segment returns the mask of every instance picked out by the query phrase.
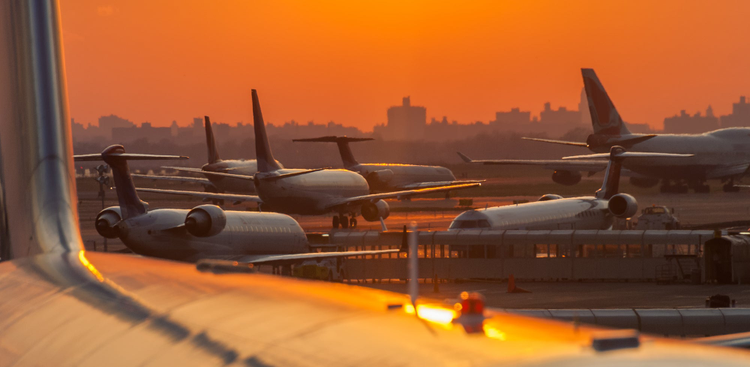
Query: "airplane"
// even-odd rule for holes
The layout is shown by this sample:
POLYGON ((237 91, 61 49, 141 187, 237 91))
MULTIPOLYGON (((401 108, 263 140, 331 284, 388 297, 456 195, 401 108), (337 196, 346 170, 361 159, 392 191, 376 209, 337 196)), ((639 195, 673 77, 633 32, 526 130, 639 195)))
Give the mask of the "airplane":
MULTIPOLYGON (((204 122, 208 155, 208 162, 200 168, 169 166, 164 166, 162 168, 191 173, 202 174, 205 178, 177 176, 168 176, 131 173, 131 177, 144 178, 153 180, 174 181, 200 184, 205 186, 207 192, 224 193, 222 192, 255 194, 256 191, 253 183, 243 178, 237 178, 230 175, 215 175, 214 172, 229 174, 248 175, 253 176, 257 171, 257 164, 256 160, 235 159, 229 160, 224 160, 220 158, 209 116, 204 116, 204 122)), ((281 163, 277 161, 277 164, 282 167, 281 163)))
MULTIPOLYGON (((419 298, 414 302, 405 295, 354 286, 252 273, 230 274, 197 270, 196 265, 137 256, 85 251, 79 232, 73 160, 58 2, 41 0, 12 0, 0 3, 0 79, 14 82, 0 84, 0 151, 0 334, 0 359, 3 365, 150 366, 309 366, 394 365, 531 365, 540 366, 579 365, 746 366, 750 361, 750 354, 739 350, 605 330, 499 312, 490 313, 468 297, 455 307, 419 298)), ((717 342, 727 346, 738 340, 737 336, 717 342)))
POLYGON ((622 146, 612 146, 608 154, 597 154, 566 157, 562 160, 582 160, 607 157, 609 161, 601 188, 593 196, 565 198, 559 195, 549 194, 544 195, 536 202, 494 207, 463 212, 452 221, 449 230, 477 229, 506 230, 532 230, 589 229, 596 230, 612 228, 615 218, 629 218, 637 213, 638 207, 637 201, 633 196, 619 192, 619 184, 622 167, 627 160, 676 159, 690 159, 692 154, 682 154, 627 152, 622 146))
POLYGON ((389 204, 382 199, 395 198, 406 198, 416 195, 452 191, 480 186, 480 183, 469 183, 405 190, 383 193, 371 194, 367 181, 360 175, 352 171, 340 169, 286 169, 281 167, 274 158, 268 141, 257 92, 253 88, 252 96, 256 150, 256 159, 258 163, 258 172, 253 176, 247 176, 215 172, 214 175, 226 175, 254 182, 259 196, 231 194, 219 194, 188 191, 138 188, 139 191, 157 193, 194 196, 204 199, 225 200, 236 202, 259 202, 263 211, 274 211, 287 214, 310 215, 322 215, 332 212, 339 214, 332 217, 332 228, 354 228, 358 225, 356 218, 358 211, 367 222, 380 221, 384 230, 386 229, 384 221, 390 214, 389 204))
MULTIPOLYGON (((612 146, 619 145, 631 152, 652 152, 692 154, 690 159, 657 158, 650 160, 634 160, 625 162, 623 175, 630 176, 630 183, 638 187, 653 187, 661 183, 660 192, 686 193, 690 187, 696 192, 706 193, 711 190, 705 181, 716 179, 724 181, 723 192, 736 192, 740 190, 735 185, 735 181, 741 179, 747 172, 750 166, 750 128, 726 128, 699 134, 634 134, 629 131, 593 69, 583 68, 582 74, 594 131, 585 142, 576 142, 534 138, 523 138, 527 140, 581 147, 585 147, 594 152, 607 152, 612 146)), ((577 184, 582 178, 581 172, 594 173, 606 169, 606 161, 588 161, 572 162, 560 160, 469 160, 470 163, 480 163, 492 165, 506 165, 510 164, 537 165, 554 170, 552 178, 556 183, 567 185, 577 184)))
POLYGON ((359 173, 367 180, 371 193, 375 193, 442 186, 469 183, 479 183, 484 182, 477 180, 456 180, 455 176, 448 168, 436 166, 384 163, 359 163, 355 158, 348 143, 375 140, 371 138, 356 138, 344 136, 325 136, 316 138, 293 139, 294 142, 332 142, 337 144, 345 169, 359 173))
POLYGON ((93 161, 102 160, 112 168, 119 205, 103 209, 95 218, 95 228, 100 235, 106 238, 118 238, 136 254, 172 260, 192 262, 211 259, 229 260, 245 264, 281 266, 282 274, 291 274, 291 265, 303 261, 396 253, 400 250, 386 250, 339 252, 314 252, 307 240, 306 234, 297 221, 288 215, 267 212, 225 211, 218 206, 206 204, 197 206, 191 209, 161 209, 149 210, 148 205, 139 198, 130 175, 128 160, 187 159, 182 156, 126 153, 122 145, 112 145, 99 154, 86 154, 73 156, 75 161, 93 161))

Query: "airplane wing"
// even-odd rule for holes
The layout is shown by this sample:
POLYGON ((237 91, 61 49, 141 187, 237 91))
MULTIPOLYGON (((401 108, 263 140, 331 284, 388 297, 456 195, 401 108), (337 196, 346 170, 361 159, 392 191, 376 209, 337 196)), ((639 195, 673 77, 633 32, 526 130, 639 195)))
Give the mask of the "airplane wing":
POLYGON ((481 183, 468 183, 470 184, 465 184, 445 186, 440 187, 398 191, 392 192, 373 194, 364 195, 339 199, 332 202, 327 205, 325 209, 329 209, 344 205, 355 204, 359 204, 370 201, 376 201, 381 199, 396 198, 403 198, 416 195, 450 191, 465 189, 481 186, 481 183))
POLYGON ((190 183, 198 183, 198 184, 214 186, 211 181, 205 178, 192 177, 176 176, 166 176, 152 175, 131 173, 131 177, 141 178, 154 180, 171 181, 190 183))
POLYGON ((317 260, 331 258, 342 258, 371 255, 379 255, 403 252, 405 249, 391 249, 387 250, 350 251, 332 252, 321 252, 290 254, 245 256, 239 257, 235 260, 217 259, 202 259, 197 262, 196 266, 199 270, 218 269, 225 271, 232 271, 232 269, 240 268, 234 271, 243 271, 241 269, 250 265, 279 265, 297 263, 308 260, 317 260))
POLYGON ((202 174, 208 176, 212 176, 234 178, 239 179, 250 180, 254 180, 254 176, 228 173, 222 172, 207 171, 197 168, 184 167, 162 166, 162 168, 175 170, 185 172, 189 172, 202 174))
POLYGON ((463 154, 458 152, 459 156, 467 163, 480 163, 486 165, 527 165, 542 166, 547 169, 558 170, 596 172, 605 170, 607 166, 608 162, 604 160, 595 160, 593 159, 584 161, 562 160, 527 160, 509 159, 487 160, 474 160, 463 154))
POLYGON ((428 188, 447 186, 454 185, 466 184, 475 183, 482 183, 487 180, 456 180, 454 181, 442 181, 422 182, 403 185, 396 187, 400 190, 408 190, 428 188))
POLYGON ((159 189, 141 188, 136 188, 137 191, 142 192, 158 193, 163 194, 176 195, 191 196, 203 199, 224 200, 230 201, 234 203, 247 202, 262 202, 259 196, 249 195, 230 194, 220 193, 214 193, 194 191, 172 190, 159 189))
POLYGON ((589 145, 585 142, 574 142, 557 140, 549 139, 535 138, 525 137, 520 138, 524 140, 525 140, 541 142, 557 144, 573 146, 586 147, 589 145))
MULTIPOLYGON (((173 155, 141 154, 135 153, 116 153, 111 156, 116 156, 128 159, 129 160, 158 160, 175 159, 179 160, 186 159, 190 159, 187 156, 173 155)), ((94 153, 92 154, 84 154, 74 155, 74 161, 102 161, 102 153, 94 153)))

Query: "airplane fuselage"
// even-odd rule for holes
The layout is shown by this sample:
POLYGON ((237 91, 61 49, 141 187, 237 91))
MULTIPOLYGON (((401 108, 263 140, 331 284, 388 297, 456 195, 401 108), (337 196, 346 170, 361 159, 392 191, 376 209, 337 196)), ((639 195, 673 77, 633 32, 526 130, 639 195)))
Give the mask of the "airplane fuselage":
POLYGON ((477 229, 496 230, 549 230, 572 229, 592 230, 607 229, 613 225, 614 217, 608 209, 608 200, 598 199, 594 197, 577 197, 495 207, 483 209, 466 211, 457 216, 451 224, 449 230, 477 229))
POLYGON ((356 172, 365 177, 370 186, 371 192, 383 192, 399 190, 409 185, 432 182, 451 182, 456 180, 454 174, 448 169, 444 167, 419 165, 399 164, 383 164, 374 163, 370 164, 358 164, 346 168, 352 171, 356 172))
MULTIPOLYGON (((623 163, 623 167, 633 172, 646 176, 662 179, 702 180, 731 177, 737 177, 744 174, 750 161, 750 129, 744 128, 726 128, 702 134, 659 134, 649 139, 632 145, 627 149, 634 152, 648 152, 694 154, 689 158, 668 158, 631 160, 623 163)), ((618 138, 610 138, 611 144, 597 146, 591 149, 597 152, 607 152, 610 145, 617 145, 618 138)), ((634 134, 623 138, 639 135, 634 134)))
POLYGON ((120 238, 127 247, 137 254, 181 261, 195 261, 201 258, 261 254, 287 254, 309 252, 306 234, 294 219, 286 215, 276 213, 226 212, 226 224, 219 234, 206 237, 196 237, 187 232, 185 227, 177 227, 184 223, 189 210, 179 209, 155 209, 144 214, 124 220, 118 225, 120 238))
MULTIPOLYGON (((367 181, 357 173, 341 169, 328 169, 276 180, 267 180, 259 179, 260 184, 257 191, 266 209, 288 214, 311 215, 319 215, 328 213, 327 204, 337 199, 365 195, 369 194, 369 187, 367 181)), ((259 173, 258 177, 271 177, 281 174, 286 174, 304 171, 300 169, 283 169, 268 173, 259 173)))
MULTIPOLYGON (((205 171, 227 173, 249 176, 253 176, 257 171, 257 160, 223 160, 213 163, 205 164, 200 168, 205 171)), ((210 175, 206 175, 207 179, 222 192, 226 192, 242 194, 255 194, 256 192, 254 184, 252 180, 239 179, 235 178, 210 175)), ((282 164, 277 162, 280 166, 282 164)))

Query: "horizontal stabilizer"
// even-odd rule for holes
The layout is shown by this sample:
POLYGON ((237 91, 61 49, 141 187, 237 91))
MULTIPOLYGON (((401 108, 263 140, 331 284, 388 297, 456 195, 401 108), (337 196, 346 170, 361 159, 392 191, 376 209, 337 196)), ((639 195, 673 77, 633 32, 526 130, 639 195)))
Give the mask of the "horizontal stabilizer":
POLYGON ((524 140, 525 140, 541 142, 548 143, 565 145, 574 146, 584 147, 588 147, 588 144, 584 142, 574 142, 557 140, 549 139, 536 138, 524 137, 520 138, 524 140))
POLYGON ((173 190, 142 188, 136 188, 137 191, 142 192, 156 193, 160 194, 177 195, 190 196, 203 199, 218 200, 225 200, 237 203, 242 202, 262 202, 260 197, 252 195, 227 194, 221 193, 213 193, 193 191, 173 190))
POLYGON ((407 190, 440 187, 454 185, 481 183, 485 182, 487 180, 456 180, 454 181, 438 181, 422 182, 414 183, 403 185, 396 187, 400 190, 407 190))
POLYGON ((331 142, 335 143, 344 142, 356 142, 369 141, 376 140, 373 138, 359 138, 344 136, 325 136, 323 137, 313 138, 293 139, 294 142, 331 142))
MULTIPOLYGON (((122 158, 129 160, 175 160, 190 159, 187 156, 173 155, 140 154, 132 153, 109 153, 108 156, 122 158)), ((97 153, 93 154, 88 154, 74 155, 74 161, 99 161, 103 160, 101 153, 97 153)))

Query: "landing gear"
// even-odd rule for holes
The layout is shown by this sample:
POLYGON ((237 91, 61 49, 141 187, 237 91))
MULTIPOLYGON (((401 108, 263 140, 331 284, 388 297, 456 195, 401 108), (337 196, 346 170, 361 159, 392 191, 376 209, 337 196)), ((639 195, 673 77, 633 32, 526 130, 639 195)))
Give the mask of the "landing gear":
POLYGON ((354 229, 355 228, 357 227, 357 220, 353 215, 350 220, 350 228, 354 229))
POLYGON ((341 228, 343 229, 347 229, 349 226, 349 219, 345 214, 341 214, 343 215, 340 215, 340 220, 341 228))
POLYGON ((704 183, 702 184, 700 184, 694 187, 694 191, 697 193, 709 193, 710 191, 710 186, 704 183))
POLYGON ((333 229, 338 229, 340 225, 340 220, 339 216, 335 215, 334 214, 332 221, 332 225, 333 229))

